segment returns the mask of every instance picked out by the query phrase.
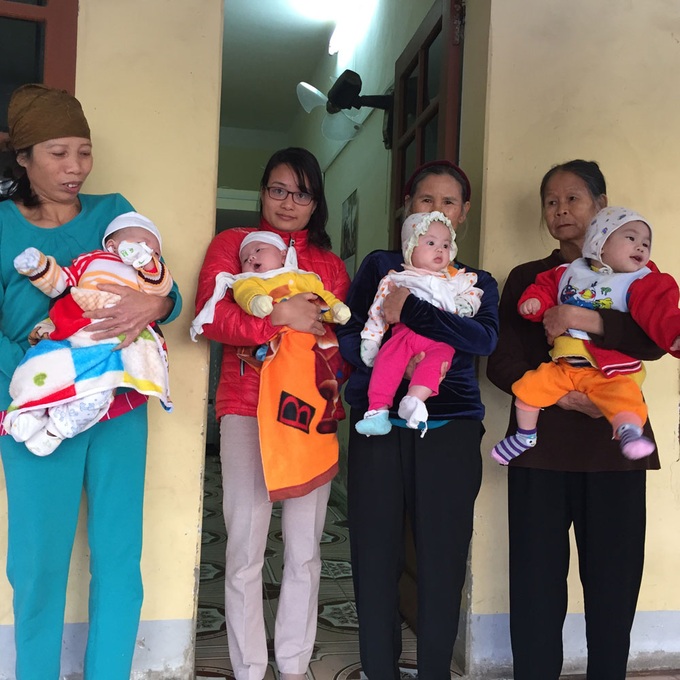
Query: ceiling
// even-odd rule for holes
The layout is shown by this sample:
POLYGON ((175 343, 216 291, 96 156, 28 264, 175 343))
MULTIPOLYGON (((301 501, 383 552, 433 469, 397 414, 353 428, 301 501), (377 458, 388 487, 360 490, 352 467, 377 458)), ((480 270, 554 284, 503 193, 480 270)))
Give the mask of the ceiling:
MULTIPOLYGON (((220 123, 222 128, 238 128, 276 132, 287 132, 300 108, 295 91, 298 81, 309 81, 316 68, 318 60, 327 54, 327 47, 334 25, 332 21, 321 21, 301 14, 295 7, 305 3, 301 0, 225 0, 221 110, 220 123)), ((322 0, 307 0, 310 10, 323 4, 322 0)))

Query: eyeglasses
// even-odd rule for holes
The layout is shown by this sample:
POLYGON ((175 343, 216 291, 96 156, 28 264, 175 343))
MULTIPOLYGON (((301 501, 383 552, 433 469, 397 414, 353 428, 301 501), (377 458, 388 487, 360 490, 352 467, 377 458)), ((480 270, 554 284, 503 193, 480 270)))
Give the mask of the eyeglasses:
POLYGON ((283 201, 290 195, 292 196, 293 202, 301 206, 307 206, 313 201, 313 196, 309 193, 297 191, 289 191, 281 187, 273 186, 269 186, 265 188, 269 196, 269 197, 277 201, 283 201))

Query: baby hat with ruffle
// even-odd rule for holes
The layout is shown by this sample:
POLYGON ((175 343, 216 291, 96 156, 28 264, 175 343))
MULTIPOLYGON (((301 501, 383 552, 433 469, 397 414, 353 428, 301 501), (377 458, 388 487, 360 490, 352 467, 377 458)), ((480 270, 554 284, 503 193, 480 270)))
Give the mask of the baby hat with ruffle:
POLYGON ((442 213, 437 211, 426 213, 413 213, 406 218, 402 226, 401 237, 402 250, 405 263, 411 265, 411 259, 413 250, 418 244, 419 237, 427 232, 431 223, 436 222, 441 222, 448 228, 451 237, 450 258, 452 262, 457 253, 457 247, 455 241, 456 234, 451 221, 442 213))

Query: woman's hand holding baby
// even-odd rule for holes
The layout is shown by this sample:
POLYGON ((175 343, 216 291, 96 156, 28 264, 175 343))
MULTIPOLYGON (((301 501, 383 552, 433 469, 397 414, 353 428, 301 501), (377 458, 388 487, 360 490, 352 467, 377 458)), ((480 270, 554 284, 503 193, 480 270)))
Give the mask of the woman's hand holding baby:
POLYGON ((401 312, 406 299, 411 294, 408 288, 404 287, 399 287, 391 282, 388 285, 389 292, 383 301, 382 310, 383 317, 386 323, 390 325, 400 322, 401 312))
POLYGON ((322 320, 323 315, 318 304, 314 302, 319 298, 313 293, 300 293, 275 305, 270 315, 270 320, 273 326, 287 326, 294 330, 311 333, 317 335, 323 335, 325 331, 322 320))

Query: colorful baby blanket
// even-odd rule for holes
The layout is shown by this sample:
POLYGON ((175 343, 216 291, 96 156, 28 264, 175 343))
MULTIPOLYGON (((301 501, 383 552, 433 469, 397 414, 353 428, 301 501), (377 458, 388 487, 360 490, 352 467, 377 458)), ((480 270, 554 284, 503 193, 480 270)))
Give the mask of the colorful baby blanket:
POLYGON ((167 350, 162 335, 148 325, 131 345, 118 351, 113 351, 119 342, 93 342, 88 330, 80 330, 67 339, 61 340, 44 339, 29 349, 14 373, 9 391, 13 401, 7 411, 5 424, 8 429, 11 421, 19 412, 35 409, 42 409, 91 394, 120 387, 133 388, 141 394, 158 397, 166 411, 171 411, 173 407, 169 393, 167 350))

